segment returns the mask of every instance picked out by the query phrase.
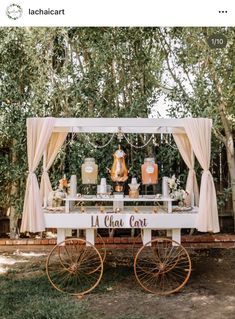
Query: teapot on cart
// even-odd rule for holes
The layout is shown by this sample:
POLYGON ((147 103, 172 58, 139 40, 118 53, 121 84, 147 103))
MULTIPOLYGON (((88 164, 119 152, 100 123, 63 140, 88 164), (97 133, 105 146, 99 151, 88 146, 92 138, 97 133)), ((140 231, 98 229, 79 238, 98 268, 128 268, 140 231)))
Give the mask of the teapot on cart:
POLYGON ((113 155, 114 158, 113 163, 111 169, 112 170, 108 169, 108 171, 110 174, 112 181, 116 183, 115 190, 115 191, 120 192, 124 191, 123 190, 125 181, 128 179, 129 170, 127 168, 125 161, 126 154, 125 153, 121 148, 120 144, 119 147, 115 152, 113 155))

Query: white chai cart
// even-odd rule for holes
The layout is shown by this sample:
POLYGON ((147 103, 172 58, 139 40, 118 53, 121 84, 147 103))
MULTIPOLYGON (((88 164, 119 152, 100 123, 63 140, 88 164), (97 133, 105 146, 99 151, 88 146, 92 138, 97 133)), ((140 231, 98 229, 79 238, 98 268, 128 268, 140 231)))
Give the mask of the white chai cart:
POLYGON ((134 258, 134 271, 137 280, 142 287, 149 292, 161 295, 169 294, 180 290, 188 280, 192 269, 189 254, 181 244, 181 228, 196 228, 200 231, 218 232, 219 228, 215 189, 213 179, 209 170, 210 156, 210 139, 212 121, 208 119, 164 119, 130 118, 29 118, 27 122, 27 137, 29 172, 27 182, 21 231, 39 232, 49 228, 57 228, 57 244, 50 253, 47 259, 46 270, 50 282, 57 290, 74 295, 83 295, 94 289, 100 282, 103 272, 103 263, 106 255, 104 246, 98 250, 95 244, 97 229, 102 228, 136 228, 141 229, 142 246, 137 252, 134 258), (102 133, 115 134, 119 132, 125 133, 173 134, 176 143, 183 158, 189 169, 187 184, 187 189, 190 193, 192 201, 190 210, 174 211, 172 204, 173 199, 167 196, 144 196, 134 199, 124 195, 112 195, 104 197, 96 196, 66 196, 64 210, 49 212, 46 207, 46 200, 51 188, 48 171, 65 139, 69 132, 81 134, 102 133), (199 199, 194 166, 194 154, 203 168, 201 183, 201 194, 199 199), (65 238, 71 229, 85 230, 85 238, 65 238), (43 156, 43 171, 40 190, 38 184, 35 171, 43 156), (167 238, 152 238, 152 230, 167 230, 167 238), (106 202, 107 206, 102 211, 96 204, 101 201, 106 202), (89 203, 82 209, 73 204, 77 202, 89 203), (164 208, 159 204, 164 203, 164 208))

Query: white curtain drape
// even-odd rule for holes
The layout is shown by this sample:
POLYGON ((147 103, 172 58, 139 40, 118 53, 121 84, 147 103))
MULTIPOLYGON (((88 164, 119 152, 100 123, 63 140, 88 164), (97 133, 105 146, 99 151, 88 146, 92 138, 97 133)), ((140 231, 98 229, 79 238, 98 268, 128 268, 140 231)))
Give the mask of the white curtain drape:
POLYGON ((43 154, 46 149, 49 140, 51 136, 55 121, 55 118, 28 118, 27 121, 27 149, 28 163, 29 171, 27 179, 26 188, 23 211, 21 227, 21 232, 29 231, 30 232, 37 232, 45 230, 43 213, 42 210, 41 200, 39 187, 35 171, 38 166, 43 154))
POLYGON ((213 178, 209 169, 210 164, 211 144, 211 134, 212 120, 208 119, 201 118, 197 119, 191 118, 185 118, 185 129, 190 142, 192 146, 194 152, 203 170, 201 181, 200 191, 199 206, 199 211, 196 228, 200 231, 205 232, 209 231, 215 233, 220 231, 219 225, 217 204, 215 188, 213 178))
POLYGON ((45 161, 44 163, 42 176, 41 178, 40 191, 42 203, 46 206, 46 202, 44 199, 48 200, 47 199, 49 194, 52 190, 52 189, 48 173, 48 171, 53 163, 57 155, 67 136, 67 132, 60 132, 58 133, 52 133, 51 137, 47 146, 45 157, 45 161))
POLYGON ((198 206, 199 204, 199 192, 198 185, 194 168, 194 163, 195 163, 193 150, 188 138, 186 134, 173 134, 174 139, 181 155, 184 161, 189 169, 186 185, 186 190, 189 192, 190 200, 192 204, 198 206))

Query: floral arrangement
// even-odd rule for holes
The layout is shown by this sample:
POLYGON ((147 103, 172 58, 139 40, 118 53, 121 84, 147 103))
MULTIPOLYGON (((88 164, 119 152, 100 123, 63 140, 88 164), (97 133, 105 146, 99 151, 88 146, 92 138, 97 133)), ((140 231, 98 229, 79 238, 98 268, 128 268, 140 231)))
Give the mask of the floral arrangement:
POLYGON ((49 193, 47 203, 49 207, 58 207, 62 205, 63 198, 67 197, 66 196, 66 193, 68 189, 68 183, 66 177, 64 176, 63 178, 59 180, 59 187, 54 191, 52 191, 49 193))
POLYGON ((178 201, 178 204, 184 206, 186 205, 186 200, 188 197, 189 193, 187 190, 183 190, 180 186, 180 183, 179 178, 178 180, 174 174, 172 177, 168 179, 168 184, 170 192, 169 193, 170 197, 176 199, 174 200, 178 201))
POLYGON ((63 190, 63 191, 67 192, 68 188, 68 182, 65 175, 64 176, 63 178, 59 180, 59 189, 63 190))
POLYGON ((66 193, 62 190, 60 189, 56 189, 58 190, 52 191, 50 192, 48 196, 47 206, 48 205, 50 207, 58 207, 62 205, 63 197, 64 199, 66 197, 66 193))

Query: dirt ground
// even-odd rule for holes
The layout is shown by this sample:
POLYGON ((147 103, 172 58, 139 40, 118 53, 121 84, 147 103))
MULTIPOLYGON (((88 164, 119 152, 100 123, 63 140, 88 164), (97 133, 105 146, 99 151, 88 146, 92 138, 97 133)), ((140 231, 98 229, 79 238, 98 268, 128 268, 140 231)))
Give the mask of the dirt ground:
MULTIPOLYGON (((97 314, 88 318, 117 319, 115 318, 141 319, 145 318, 164 319, 180 319, 184 318, 191 319, 205 318, 210 319, 235 319, 235 250, 212 249, 190 252, 193 265, 193 270, 190 279, 184 288, 178 293, 165 297, 153 295, 143 290, 136 281, 132 267, 130 267, 132 262, 130 258, 126 258, 126 252, 118 251, 110 251, 108 254, 103 278, 98 288, 78 301, 87 305, 90 313, 97 314)), ((45 271, 44 265, 46 258, 46 254, 23 253, 19 251, 11 252, 2 252, 0 254, 0 272, 3 276, 10 269, 15 271, 15 276, 23 277, 35 276, 45 271)))

